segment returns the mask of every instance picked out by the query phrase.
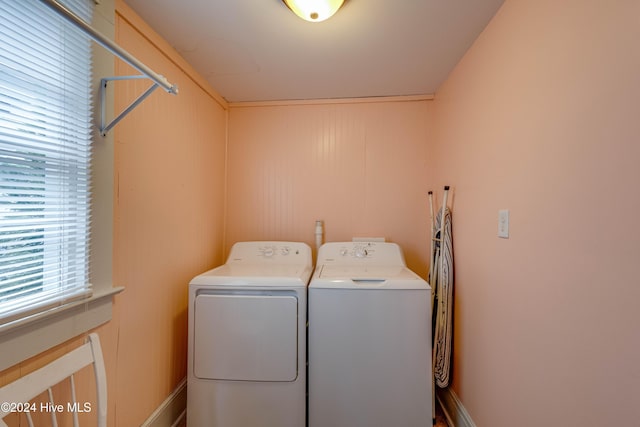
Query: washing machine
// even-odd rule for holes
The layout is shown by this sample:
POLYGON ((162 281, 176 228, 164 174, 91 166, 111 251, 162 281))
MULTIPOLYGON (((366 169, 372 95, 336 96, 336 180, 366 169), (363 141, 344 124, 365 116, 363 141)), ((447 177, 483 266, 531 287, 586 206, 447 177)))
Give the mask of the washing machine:
POLYGON ((225 264, 195 277, 189 284, 187 406, 187 426, 192 427, 304 427, 306 420, 306 329, 307 287, 313 267, 310 247, 304 243, 292 242, 239 242, 233 246, 225 264))
POLYGON ((308 331, 308 407, 309 427, 409 427, 432 425, 431 306, 431 290, 427 282, 407 268, 400 247, 394 243, 374 242, 325 243, 319 250, 316 267, 309 286, 308 331))

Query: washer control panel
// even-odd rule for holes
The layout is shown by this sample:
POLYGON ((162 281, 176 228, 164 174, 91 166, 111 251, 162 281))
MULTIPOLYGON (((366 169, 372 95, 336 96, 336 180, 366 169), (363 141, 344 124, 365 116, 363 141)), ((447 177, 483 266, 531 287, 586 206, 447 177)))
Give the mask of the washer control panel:
POLYGON ((296 264, 303 263, 311 259, 311 249, 307 244, 299 242, 260 241, 256 242, 237 242, 232 248, 228 258, 227 263, 275 263, 296 264))
POLYGON ((400 248, 396 243, 380 242, 331 242, 323 245, 320 249, 318 255, 318 265, 327 263, 334 264, 349 264, 370 263, 393 265, 404 265, 404 259, 400 248))
POLYGON ((372 258, 375 251, 374 243, 360 243, 350 246, 345 246, 341 247, 339 253, 342 258, 346 258, 350 257, 363 259, 366 258, 372 258))

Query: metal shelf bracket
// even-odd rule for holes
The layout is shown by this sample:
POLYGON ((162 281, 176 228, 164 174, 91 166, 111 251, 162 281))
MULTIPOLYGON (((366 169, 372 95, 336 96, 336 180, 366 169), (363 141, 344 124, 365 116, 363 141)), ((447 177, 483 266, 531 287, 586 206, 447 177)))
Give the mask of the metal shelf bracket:
POLYGON ((100 94, 100 106, 101 110, 100 125, 100 132, 101 136, 105 137, 107 133, 129 113, 150 95, 155 89, 159 87, 158 83, 154 83, 144 92, 139 96, 127 107, 114 118, 114 119, 107 123, 107 84, 111 81, 142 79, 147 79, 148 77, 144 75, 136 75, 132 76, 120 76, 104 78, 101 79, 100 94))

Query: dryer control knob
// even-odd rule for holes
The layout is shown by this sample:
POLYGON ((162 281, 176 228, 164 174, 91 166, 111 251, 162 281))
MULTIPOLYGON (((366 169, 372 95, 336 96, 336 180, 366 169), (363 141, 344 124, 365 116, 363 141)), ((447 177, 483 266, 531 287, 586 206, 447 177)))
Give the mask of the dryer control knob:
POLYGON ((281 250, 281 254, 286 256, 287 255, 290 253, 290 249, 287 247, 282 247, 281 250))

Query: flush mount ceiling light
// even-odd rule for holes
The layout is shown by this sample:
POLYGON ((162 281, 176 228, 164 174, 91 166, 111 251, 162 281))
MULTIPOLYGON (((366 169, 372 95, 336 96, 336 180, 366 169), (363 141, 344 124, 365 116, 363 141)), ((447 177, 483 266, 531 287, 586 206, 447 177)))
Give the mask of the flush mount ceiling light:
POLYGON ((310 22, 320 22, 332 17, 343 4, 345 0, 283 0, 286 6, 298 16, 303 19, 310 22))

